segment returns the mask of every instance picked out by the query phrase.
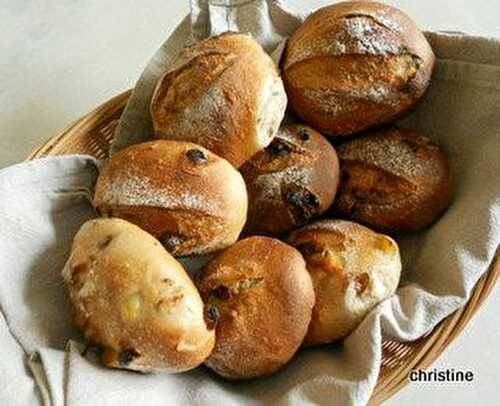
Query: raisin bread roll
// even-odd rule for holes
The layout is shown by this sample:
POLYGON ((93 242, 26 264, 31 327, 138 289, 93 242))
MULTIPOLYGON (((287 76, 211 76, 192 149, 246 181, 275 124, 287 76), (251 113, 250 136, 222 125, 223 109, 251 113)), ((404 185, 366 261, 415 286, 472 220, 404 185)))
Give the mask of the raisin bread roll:
POLYGON ((121 151, 110 158, 98 176, 93 204, 103 216, 123 218, 139 226, 160 240, 167 250, 175 256, 196 255, 209 253, 223 248, 235 243, 246 221, 247 207, 247 194, 243 178, 231 164, 202 147, 188 142, 159 140, 133 146, 121 151))
POLYGON ((429 226, 450 204, 453 190, 451 173, 448 161, 437 145, 427 138, 408 130, 390 128, 368 133, 361 137, 342 144, 337 149, 341 163, 341 183, 335 205, 336 212, 346 218, 360 222, 380 231, 392 233, 414 232, 429 226))
POLYGON ((204 306, 198 292, 182 266, 150 235, 131 223, 118 219, 99 219, 86 222, 75 236, 71 253, 62 273, 69 292, 75 324, 93 344, 103 349, 103 361, 106 366, 146 372, 151 371, 180 372, 194 368, 204 361, 213 348, 215 339, 214 331, 207 328, 204 319, 204 306))
POLYGON ((276 67, 270 57, 251 36, 234 33, 226 33, 219 36, 208 38, 183 50, 173 68, 160 79, 153 96, 151 104, 151 112, 155 136, 164 139, 190 141, 205 147, 238 167, 258 151, 267 146, 276 133, 285 111, 287 100, 282 81, 276 67))
POLYGON ((265 237, 252 237, 240 241, 212 260, 197 276, 196 284, 206 305, 206 319, 216 326, 216 346, 205 364, 219 375, 232 380, 253 378, 273 373, 287 363, 293 356, 301 344, 308 327, 314 302, 314 293, 311 279, 305 267, 304 259, 297 250, 278 240, 265 237))
POLYGON ((290 104, 295 112, 308 124, 324 134, 338 136, 355 133, 367 128, 390 122, 407 112, 422 96, 428 86, 436 57, 423 34, 409 17, 396 8, 372 1, 339 2, 323 8, 312 14, 290 38, 283 57, 282 73, 290 104))
POLYGON ((247 186, 249 201, 248 219, 245 230, 250 233, 280 234, 291 230, 307 223, 327 210, 334 201, 339 179, 339 164, 335 150, 325 138, 309 127, 301 125, 291 125, 282 127, 270 145, 264 150, 258 153, 240 169, 247 186))
POLYGON ((314 286, 316 301, 305 343, 309 345, 330 343, 342 339, 355 329, 372 308, 395 292, 398 285, 401 271, 401 263, 398 245, 391 238, 374 232, 363 226, 351 222, 339 220, 324 220, 307 226, 292 233, 287 241, 299 250, 305 258, 314 286))

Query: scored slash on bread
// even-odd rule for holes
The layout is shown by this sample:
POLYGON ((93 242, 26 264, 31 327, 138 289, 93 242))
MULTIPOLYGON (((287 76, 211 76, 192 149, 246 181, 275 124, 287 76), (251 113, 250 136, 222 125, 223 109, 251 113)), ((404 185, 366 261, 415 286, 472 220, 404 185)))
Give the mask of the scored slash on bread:
POLYGON ((428 226, 450 205, 453 192, 453 183, 448 161, 437 145, 430 140, 411 131, 393 127, 387 129, 369 132, 358 138, 353 139, 338 146, 337 150, 341 164, 341 180, 334 212, 355 221, 360 222, 381 231, 395 233, 418 231, 428 226))
POLYGON ((93 203, 102 215, 112 217, 120 217, 140 226, 160 240, 174 256, 197 255, 204 254, 227 247, 236 241, 245 223, 247 214, 247 194, 243 178, 230 163, 198 145, 189 142, 158 140, 132 146, 114 155, 103 167, 97 181, 93 203))
POLYGON ((282 73, 290 104, 295 113, 307 123, 325 135, 338 136, 356 133, 367 128, 393 121, 409 110, 421 98, 428 86, 435 60, 432 50, 423 34, 411 19, 396 8, 376 2, 343 2, 323 8, 312 14, 289 39, 283 58, 282 73))
POLYGON ((248 35, 233 33, 225 33, 219 36, 211 37, 183 50, 174 68, 165 74, 158 83, 151 101, 151 113, 155 136, 162 139, 189 141, 203 146, 238 167, 258 151, 267 146, 273 138, 284 115, 287 101, 286 94, 277 68, 259 44, 248 35))

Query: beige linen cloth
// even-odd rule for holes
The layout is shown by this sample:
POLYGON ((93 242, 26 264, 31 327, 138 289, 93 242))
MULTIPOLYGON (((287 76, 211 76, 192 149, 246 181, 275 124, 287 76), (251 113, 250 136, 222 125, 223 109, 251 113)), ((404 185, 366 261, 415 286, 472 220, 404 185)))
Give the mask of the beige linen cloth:
MULTIPOLYGON (((47 405, 230 405, 271 403, 275 405, 302 404, 345 405, 367 403, 376 382, 380 366, 382 336, 404 340, 414 340, 429 331, 441 320, 465 303, 479 277, 489 268, 500 240, 500 42, 490 39, 429 33, 428 37, 439 60, 432 84, 422 104, 402 124, 437 140, 451 159, 455 180, 456 195, 452 206, 428 231, 400 240, 405 273, 396 295, 380 304, 341 345, 302 350, 287 367, 271 377, 246 383, 227 383, 202 367, 185 374, 142 374, 102 368, 92 351, 83 356, 82 337, 71 326, 68 301, 60 273, 69 252, 72 237, 85 220, 94 216, 89 200, 98 171, 98 164, 92 157, 76 156, 50 158, 17 165, 0 171, 0 359, 0 405, 21 405, 43 403, 47 405)), ((139 81, 120 126, 116 148, 142 139, 131 139, 130 135, 150 137, 147 102, 156 78, 163 72, 183 44, 228 30, 250 31, 270 52, 297 27, 302 18, 276 1, 255 0, 233 1, 193 1, 191 13, 153 57, 139 81)))

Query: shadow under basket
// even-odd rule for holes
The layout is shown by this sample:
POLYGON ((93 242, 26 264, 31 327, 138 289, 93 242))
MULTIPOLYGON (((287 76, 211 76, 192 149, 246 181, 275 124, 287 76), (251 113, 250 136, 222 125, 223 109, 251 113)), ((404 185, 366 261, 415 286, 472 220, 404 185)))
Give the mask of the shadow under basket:
MULTIPOLYGON (((416 341, 403 343, 391 340, 383 340, 383 356, 381 369, 377 384, 371 398, 370 404, 377 405, 389 398, 408 383, 409 372, 414 369, 421 369, 429 367, 462 331, 491 292, 500 274, 500 261, 497 255, 489 270, 477 283, 467 304, 445 319, 426 335, 416 341)), ((78 120, 61 133, 50 140, 31 154, 28 160, 54 155, 61 155, 78 153, 91 155, 97 158, 106 158, 108 153, 116 126, 131 92, 127 91, 113 98, 78 120)))

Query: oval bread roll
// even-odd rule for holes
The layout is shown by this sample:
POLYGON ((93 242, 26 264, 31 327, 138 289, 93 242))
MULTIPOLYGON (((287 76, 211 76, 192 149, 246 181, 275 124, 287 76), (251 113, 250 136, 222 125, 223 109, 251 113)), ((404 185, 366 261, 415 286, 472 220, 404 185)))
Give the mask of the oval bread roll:
POLYGON ((257 154, 240 169, 246 183, 249 197, 249 208, 246 230, 251 233, 280 234, 291 230, 307 223, 312 219, 324 213, 333 203, 338 184, 339 174, 339 164, 335 150, 325 138, 309 127, 301 125, 283 126, 267 148, 257 154))
POLYGON ((212 260, 197 276, 196 284, 206 304, 207 319, 216 325, 216 345, 206 365, 220 375, 229 379, 249 379, 269 374, 276 371, 289 361, 301 344, 308 327, 314 302, 314 294, 311 279, 306 269, 304 260, 298 251, 278 240, 265 237, 252 237, 240 241, 212 260))
POLYGON ((452 179, 448 160, 434 142, 409 130, 390 128, 384 130, 376 131, 342 144, 337 149, 341 163, 341 183, 335 205, 335 210, 344 217, 360 222, 380 231, 395 233, 418 231, 430 225, 450 204, 452 197, 452 179))
POLYGON ((307 226, 292 233, 287 241, 299 250, 305 258, 314 286, 316 301, 308 333, 305 339, 306 344, 320 344, 333 342, 343 338, 355 329, 372 308, 380 302, 394 293, 398 285, 401 271, 401 263, 397 243, 389 237, 376 233, 365 227, 352 222, 337 220, 324 220, 307 226))
POLYGON ((204 320, 202 300, 189 277, 180 264, 150 235, 131 223, 118 219, 98 219, 86 222, 75 236, 70 257, 65 266, 62 274, 69 291, 75 324, 91 342, 104 350, 103 361, 106 366, 141 371, 181 372, 194 368, 204 361, 214 346, 214 330, 208 330, 204 320))
POLYGON ((258 151, 267 146, 275 135, 285 112, 287 100, 285 91, 277 68, 271 58, 251 36, 234 33, 226 33, 219 36, 211 37, 184 49, 174 67, 161 78, 154 93, 151 104, 151 113, 155 135, 159 138, 194 142, 205 147, 238 167, 258 151))
POLYGON ((204 148, 188 142, 158 140, 133 146, 121 151, 110 158, 99 175, 95 190, 94 205, 103 216, 118 217, 128 220, 144 229, 160 240, 167 250, 176 256, 204 254, 221 249, 236 242, 246 220, 247 208, 247 194, 243 178, 227 161, 213 154, 204 148))
POLYGON ((432 50, 423 34, 409 17, 394 7, 372 1, 355 1, 339 3, 319 9, 308 18, 290 38, 284 54, 282 67, 283 77, 290 104, 295 112, 308 124, 324 134, 338 136, 355 133, 366 128, 390 122, 407 112, 422 97, 429 83, 435 60, 432 50))

